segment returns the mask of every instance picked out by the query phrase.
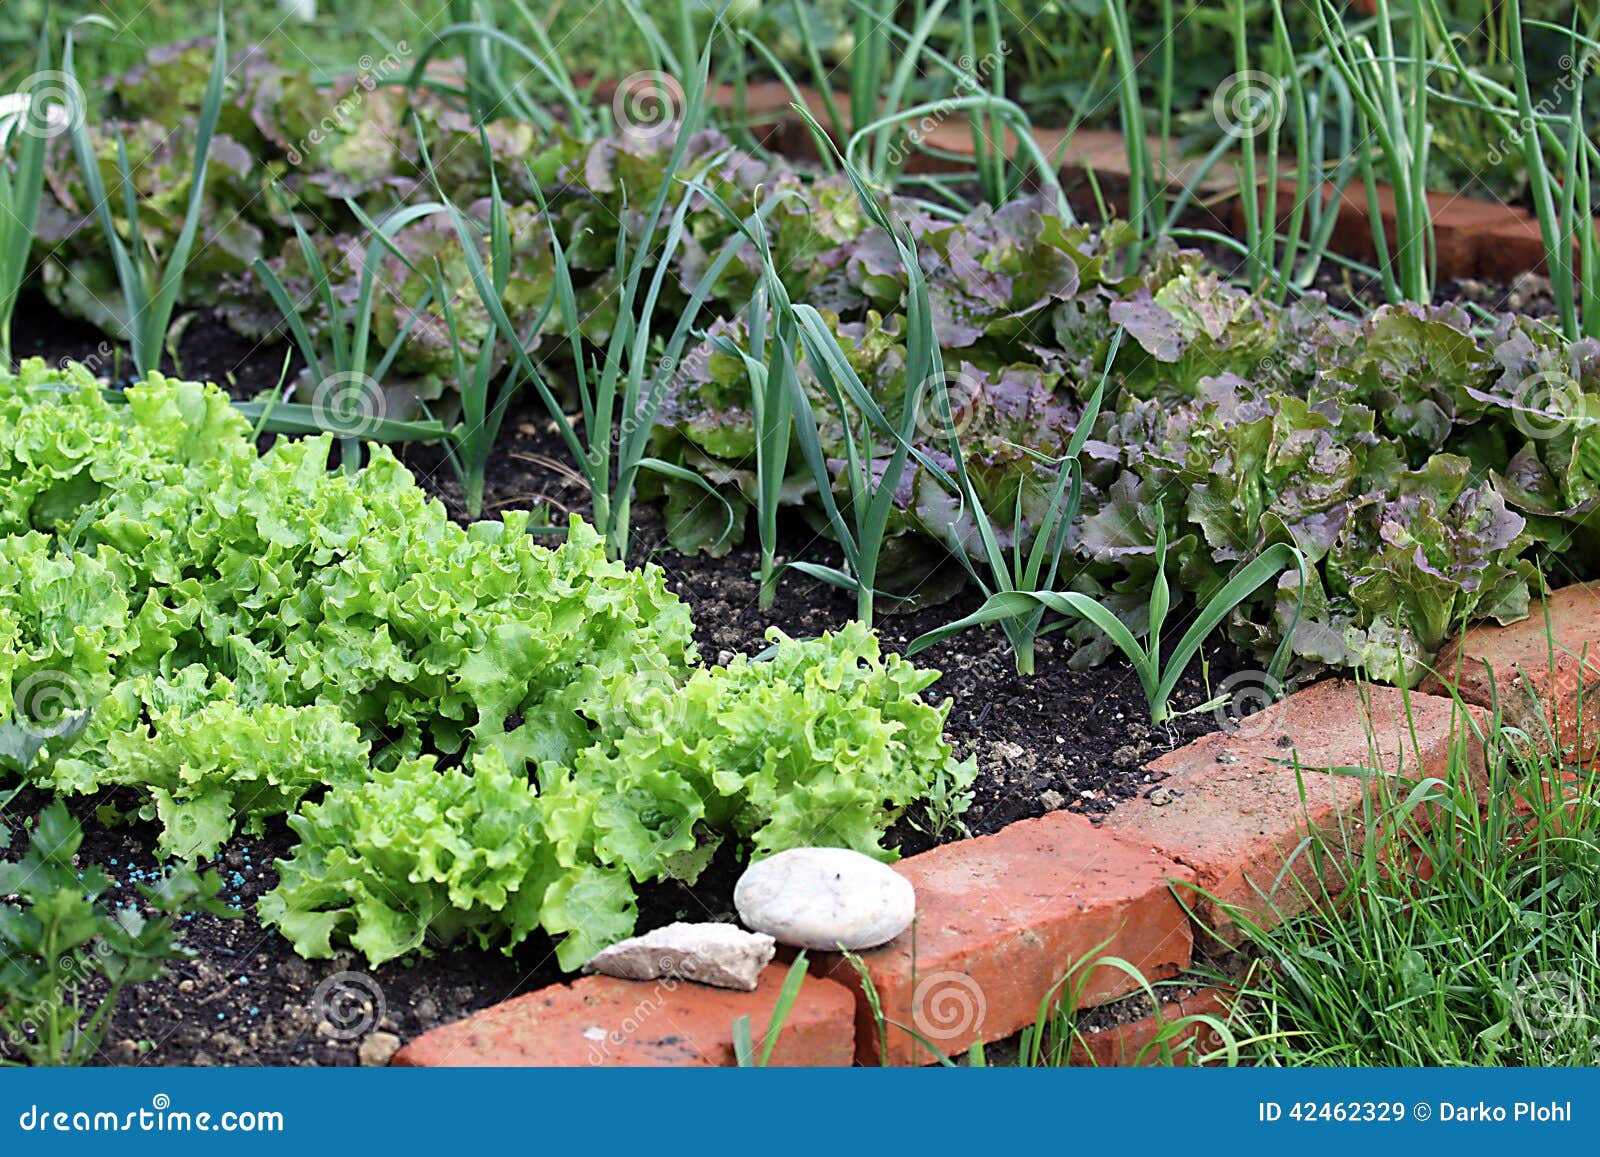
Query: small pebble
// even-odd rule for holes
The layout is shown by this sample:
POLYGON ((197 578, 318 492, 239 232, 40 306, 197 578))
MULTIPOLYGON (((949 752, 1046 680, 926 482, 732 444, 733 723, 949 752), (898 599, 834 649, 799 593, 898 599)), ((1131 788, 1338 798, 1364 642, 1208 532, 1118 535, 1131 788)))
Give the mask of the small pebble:
POLYGON ((369 1067, 381 1067, 387 1065, 400 1046, 400 1037, 384 1030, 370 1034, 362 1041, 358 1049, 358 1056, 361 1065, 369 1067))

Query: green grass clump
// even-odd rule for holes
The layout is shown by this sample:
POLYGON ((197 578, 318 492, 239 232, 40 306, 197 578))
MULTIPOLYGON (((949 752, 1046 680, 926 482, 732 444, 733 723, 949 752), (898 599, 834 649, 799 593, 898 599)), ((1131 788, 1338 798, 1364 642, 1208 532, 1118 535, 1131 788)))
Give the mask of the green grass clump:
MULTIPOLYGON (((1457 773, 1395 792, 1362 837, 1342 902, 1332 903, 1335 886, 1317 887, 1318 908, 1271 929, 1250 926, 1250 941, 1262 959, 1243 989, 1248 1059, 1257 1064, 1302 1066, 1593 1065, 1600 1057, 1600 822, 1599 772, 1561 767, 1547 757, 1529 754, 1523 736, 1493 719, 1487 729, 1488 781, 1485 805, 1457 773)), ((1341 837, 1317 840, 1303 850, 1322 864, 1341 837)))

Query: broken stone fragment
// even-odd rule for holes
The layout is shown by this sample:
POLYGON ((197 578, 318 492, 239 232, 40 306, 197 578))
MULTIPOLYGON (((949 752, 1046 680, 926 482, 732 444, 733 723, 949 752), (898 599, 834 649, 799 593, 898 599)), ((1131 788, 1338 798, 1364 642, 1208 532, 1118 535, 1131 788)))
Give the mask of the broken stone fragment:
POLYGON ((585 971, 630 980, 681 979, 722 988, 755 991, 760 973, 775 956, 776 945, 773 937, 722 923, 675 923, 603 949, 585 967, 585 971))

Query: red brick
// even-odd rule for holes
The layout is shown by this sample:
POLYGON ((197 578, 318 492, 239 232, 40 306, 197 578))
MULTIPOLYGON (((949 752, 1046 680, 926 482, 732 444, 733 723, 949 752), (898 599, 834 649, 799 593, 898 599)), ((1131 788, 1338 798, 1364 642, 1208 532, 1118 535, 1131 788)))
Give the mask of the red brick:
POLYGON ((1312 830, 1333 836, 1329 843, 1358 853, 1368 800, 1379 793, 1380 777, 1333 773, 1330 768, 1372 767, 1408 780, 1447 776, 1453 736, 1461 735, 1467 772, 1479 786, 1484 778, 1482 747, 1447 699, 1332 679, 1296 693, 1248 719, 1238 731, 1210 734, 1149 764, 1150 770, 1163 775, 1159 805, 1148 797, 1123 803, 1105 822, 1119 836, 1191 868, 1200 890, 1186 896, 1199 923, 1232 945, 1243 940, 1243 932, 1227 909, 1234 906, 1265 925, 1307 908, 1316 886, 1316 863, 1303 846, 1312 830))
MULTIPOLYGON (((1438 277, 1443 278, 1471 277, 1481 270, 1481 251, 1487 238, 1497 229, 1516 227, 1526 215, 1520 210, 1503 204, 1443 193, 1429 193, 1429 204, 1433 222, 1438 277)), ((1364 185, 1347 185, 1341 198, 1338 219, 1329 240, 1332 250, 1369 261, 1376 255, 1364 185)), ((1281 232, 1287 229, 1299 192, 1296 180, 1284 177, 1277 182, 1276 227, 1281 232)), ((1396 219, 1393 189, 1381 184, 1376 192, 1385 228, 1385 239, 1392 248, 1396 240, 1396 219)), ((1241 237, 1245 231, 1243 197, 1235 198, 1231 207, 1230 228, 1241 237)), ((1513 275, 1533 267, 1526 263, 1513 271, 1513 275)), ((1325 203, 1329 194, 1326 186, 1319 192, 1325 203)), ((1265 209, 1265 198, 1258 193, 1258 203, 1265 209)))
POLYGON ((1488 229, 1483 236, 1478 253, 1477 272, 1480 277, 1506 283, 1526 272, 1542 273, 1546 270, 1545 251, 1540 228, 1535 218, 1524 214, 1488 229))
POLYGON ((1464 701, 1492 709, 1497 702, 1505 722, 1526 732, 1541 751, 1549 753, 1558 745, 1563 757, 1585 762, 1600 754, 1600 582, 1572 585, 1553 593, 1546 603, 1534 602, 1528 618, 1505 627, 1489 625, 1470 628, 1462 639, 1445 648, 1434 663, 1436 673, 1423 682, 1424 690, 1442 694, 1447 684, 1455 687, 1464 701))
MULTIPOLYGON (((747 83, 744 92, 744 106, 747 116, 769 116, 789 113, 794 99, 787 87, 778 81, 747 83)), ((718 85, 713 95, 716 105, 731 111, 737 107, 739 96, 737 88, 730 85, 718 85)))
MULTIPOLYGON (((610 1066, 732 1066, 735 1062, 731 1025, 739 1016, 749 1016, 758 1050, 788 970, 775 964, 764 970, 757 991, 749 993, 712 988, 681 980, 638 982, 596 976, 526 994, 426 1033, 399 1051, 392 1064, 419 1067, 538 1066, 571 1067, 610 1066)), ((855 1003, 851 994, 833 982, 809 975, 781 1030, 770 1063, 787 1066, 847 1066, 853 1060, 855 1003)))
POLYGON ((1170 1062, 1155 1042, 1164 1029, 1180 1018, 1207 1015, 1226 1023, 1231 1013, 1233 994, 1217 988, 1207 988, 1179 1000, 1162 1005, 1159 1015, 1153 1014, 1129 1023, 1098 1031, 1082 1031, 1070 1050, 1070 1064, 1080 1066, 1117 1067, 1189 1064, 1197 1052, 1204 1055, 1221 1047, 1222 1039, 1211 1025, 1200 1022, 1183 1027, 1166 1041, 1170 1062))
MULTIPOLYGON (((1426 195, 1433 222, 1438 278, 1471 276, 1480 268, 1479 255, 1486 239, 1500 229, 1515 225, 1522 215, 1520 211, 1497 202, 1479 200, 1451 193, 1431 192, 1426 195)), ((1355 181, 1346 187, 1341 198, 1340 212, 1331 237, 1332 249, 1365 260, 1375 260, 1376 252, 1365 185, 1355 181)), ((1378 185, 1375 191, 1391 256, 1398 241, 1394 190, 1386 185, 1378 185)), ((1523 273, 1531 266, 1525 266, 1514 271, 1523 273)))
POLYGON ((1496 230, 1515 223, 1521 215, 1521 210, 1496 201, 1481 200, 1453 194, 1429 192, 1428 199, 1433 223, 1437 265, 1436 275, 1439 279, 1471 277, 1477 273, 1485 240, 1496 230))
MULTIPOLYGON (((895 865, 916 887, 918 916, 911 929, 885 947, 860 955, 887 1021, 886 1042, 880 1041, 876 1019, 864 998, 858 1007, 857 1054, 863 1064, 920 1064, 937 1059, 909 1032, 908 1026, 950 1056, 963 1052, 976 1040, 997 1041, 1036 1021, 1043 999, 1063 992, 1062 981, 1077 964, 1096 956, 1122 957, 1152 980, 1173 976, 1191 960, 1192 931, 1166 880, 1189 877, 1179 865, 1115 839, 1080 816, 1059 812, 1040 819, 1017 822, 994 834, 939 847, 895 865)), ((1100 964, 1081 977, 1080 1005, 1097 1005, 1135 990, 1137 981, 1116 968, 1100 964)), ((834 956, 823 974, 862 990, 861 979, 849 959, 834 956)))

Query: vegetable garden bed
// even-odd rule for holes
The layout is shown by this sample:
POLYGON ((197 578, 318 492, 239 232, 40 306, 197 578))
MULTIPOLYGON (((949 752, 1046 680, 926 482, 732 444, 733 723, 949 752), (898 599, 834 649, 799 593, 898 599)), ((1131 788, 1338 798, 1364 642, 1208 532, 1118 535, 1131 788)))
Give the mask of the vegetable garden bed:
MULTIPOLYGON (((331 960, 303 960, 284 937, 254 922, 200 913, 184 924, 184 942, 198 954, 122 1002, 108 1033, 102 1059, 113 1064, 351 1064, 372 1032, 391 1032, 406 1040, 483 1007, 563 979, 547 937, 525 945, 512 958, 466 946, 373 969, 348 950, 331 960), (369 1002, 380 991, 383 1012, 375 1021, 369 1002)), ((952 702, 946 733, 962 755, 973 754, 979 767, 964 825, 973 835, 996 831, 1015 820, 1061 808, 1095 816, 1154 786, 1147 761, 1220 724, 1213 712, 1182 717, 1171 726, 1152 726, 1135 677, 1121 662, 1078 673, 1057 662, 1052 642, 1041 643, 1039 674, 1019 678, 1002 639, 970 634, 939 645, 918 661, 945 672, 929 697, 952 702)), ((724 558, 684 557, 662 549, 659 521, 647 517, 634 552, 639 566, 655 560, 693 615, 700 652, 718 660, 762 650, 768 625, 803 638, 847 622, 854 604, 843 593, 797 574, 786 577, 772 611, 758 611, 754 552, 742 547, 724 558)), ((73 806, 89 832, 80 857, 105 866, 115 882, 107 895, 117 904, 138 902, 137 885, 154 880, 165 860, 153 852, 159 828, 139 820, 103 829, 96 819, 98 808, 133 809, 137 793, 112 787, 73 806)), ((486 495, 491 508, 541 493, 576 504, 583 500, 561 475, 519 460, 559 454, 530 409, 509 418, 503 469, 490 474, 486 495)), ((275 861, 290 855, 297 840, 279 820, 263 837, 237 836, 204 865, 220 872, 225 902, 247 913, 278 880, 275 861)), ((728 919, 740 861, 722 853, 693 886, 672 882, 642 891, 639 933, 678 920, 728 919)), ((892 650, 947 619, 948 606, 886 619, 883 643, 892 650)), ((931 835, 925 816, 898 824, 887 842, 908 854, 957 837, 958 828, 931 835)), ((424 485, 459 510, 459 495, 435 455, 413 448, 413 466, 424 485)), ((27 846, 24 823, 47 798, 30 791, 7 808, 14 857, 27 846)), ((241 381, 275 376, 282 359, 271 351, 227 367, 241 381)), ((1212 682, 1245 668, 1245 658, 1221 643, 1206 650, 1212 682)), ((1197 660, 1174 698, 1185 709, 1207 699, 1197 660)), ((233 349, 224 333, 198 325, 187 349, 203 359, 207 335, 224 351, 233 349)), ((95 347, 54 346, 50 356, 92 358, 95 347)), ((71 325, 58 320, 40 332, 59 334, 71 325)), ((795 548, 816 545, 797 535, 795 548)))

